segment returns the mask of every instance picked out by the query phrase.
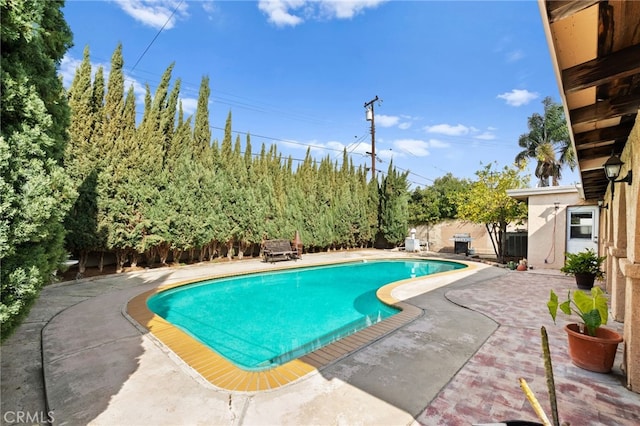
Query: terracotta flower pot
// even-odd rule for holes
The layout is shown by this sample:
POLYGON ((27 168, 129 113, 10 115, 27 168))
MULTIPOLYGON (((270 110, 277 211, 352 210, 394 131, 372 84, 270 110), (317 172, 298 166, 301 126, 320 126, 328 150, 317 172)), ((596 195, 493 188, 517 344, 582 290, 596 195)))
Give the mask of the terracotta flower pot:
POLYGON ((519 271, 525 271, 527 270, 527 266, 523 264, 520 264, 515 268, 519 271))
POLYGON ((595 337, 580 333, 578 324, 573 323, 565 325, 565 330, 568 335, 568 344, 569 354, 573 363, 577 366, 590 371, 602 373, 607 373, 611 371, 615 358, 618 344, 623 341, 622 336, 613 330, 601 327, 597 329, 595 337))

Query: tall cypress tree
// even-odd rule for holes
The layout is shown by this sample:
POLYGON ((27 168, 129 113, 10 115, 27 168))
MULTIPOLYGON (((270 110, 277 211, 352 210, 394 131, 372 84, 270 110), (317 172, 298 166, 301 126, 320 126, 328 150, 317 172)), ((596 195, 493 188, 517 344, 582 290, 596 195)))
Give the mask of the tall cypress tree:
POLYGON ((230 110, 226 119, 224 133, 220 151, 220 162, 219 166, 223 169, 228 170, 232 168, 230 164, 233 160, 233 152, 232 129, 232 114, 230 110))
POLYGON ((306 247, 311 250, 321 246, 319 242, 320 215, 321 206, 318 198, 318 194, 316 189, 317 181, 317 171, 316 164, 312 157, 310 148, 308 148, 305 155, 303 162, 299 165, 294 179, 296 184, 297 191, 290 192, 292 202, 298 205, 298 210, 304 212, 304 228, 300 230, 302 239, 306 247))
POLYGON ((112 55, 108 82, 103 111, 102 112, 102 147, 109 162, 117 161, 121 153, 116 151, 116 142, 123 132, 123 127, 122 117, 124 110, 124 80, 123 67, 124 63, 122 55, 122 45, 118 44, 112 55), (116 156, 112 160, 110 156, 116 156))
POLYGON ((193 146, 192 151, 192 174, 189 181, 192 185, 193 200, 191 222, 198 225, 195 228, 194 243, 200 248, 199 259, 203 260, 208 256, 210 260, 219 253, 218 226, 222 219, 218 189, 219 185, 216 168, 218 163, 217 142, 212 144, 209 120, 209 110, 208 106, 210 93, 209 79, 206 75, 202 77, 200 86, 191 141, 193 146))
POLYGON ((223 187, 220 196, 220 202, 223 218, 222 218, 224 226, 219 229, 225 233, 219 236, 219 240, 223 245, 228 258, 231 259, 234 253, 234 246, 235 238, 238 233, 237 222, 233 219, 237 212, 235 205, 239 194, 235 193, 236 186, 234 182, 234 168, 237 163, 234 157, 232 130, 232 114, 229 112, 226 120, 224 133, 220 151, 220 155, 217 167, 222 173, 222 182, 223 187))
POLYGON ((65 168, 71 176, 78 191, 78 197, 65 219, 65 225, 67 232, 65 243, 66 248, 75 254, 79 260, 79 274, 83 274, 90 250, 98 249, 99 241, 97 230, 97 188, 98 178, 97 157, 98 139, 100 134, 95 132, 101 126, 97 120, 102 99, 96 99, 97 92, 101 89, 102 82, 98 80, 99 88, 94 88, 91 81, 91 69, 89 48, 85 47, 83 61, 77 70, 69 91, 69 105, 71 109, 71 121, 69 129, 70 140, 65 153, 65 168))
POLYGON ((202 232, 203 241, 207 241, 207 250, 210 258, 222 255, 222 244, 226 243, 231 233, 230 224, 226 217, 224 210, 225 205, 224 198, 230 196, 226 174, 218 168, 219 156, 218 141, 214 140, 212 144, 200 152, 194 163, 200 167, 200 177, 198 186, 197 217, 201 219, 200 228, 202 232))
POLYGON ((211 131, 209 121, 209 112, 208 105, 210 93, 209 80, 208 76, 204 76, 201 81, 198 98, 193 133, 193 142, 197 148, 193 151, 198 153, 211 145, 211 131))
POLYGON ((9 335, 28 311, 43 285, 47 283, 65 258, 63 219, 76 196, 71 180, 63 168, 63 156, 67 140, 66 130, 69 124, 69 108, 56 68, 72 43, 72 35, 61 11, 64 3, 58 0, 22 2, 18 8, 12 2, 1 0, 0 4, 2 65, 0 73, 2 124, 0 131, 0 193, 2 197, 0 204, 0 331, 3 340, 9 335))
POLYGON ((153 263, 156 256, 156 250, 162 241, 162 229, 166 225, 167 217, 170 213, 159 204, 159 200, 166 198, 164 192, 171 177, 166 170, 167 153, 174 137, 175 127, 175 119, 180 87, 180 80, 176 81, 173 89, 169 92, 172 71, 175 64, 171 64, 165 71, 157 88, 150 107, 152 109, 144 114, 144 118, 136 133, 137 147, 131 156, 135 164, 133 167, 137 173, 129 175, 133 178, 130 183, 136 206, 137 215, 130 217, 132 228, 136 229, 134 248, 132 255, 132 266, 136 266, 139 254, 146 253, 148 263, 153 263))
POLYGON ((162 264, 166 263, 169 253, 172 249, 175 255, 174 261, 178 262, 183 251, 198 246, 197 240, 200 234, 202 220, 198 215, 197 207, 202 171, 198 163, 194 161, 193 145, 191 134, 190 119, 185 121, 181 103, 178 114, 177 128, 172 139, 164 171, 166 178, 166 186, 158 195, 155 205, 155 213, 152 218, 153 228, 153 236, 158 240, 157 249, 162 264))
POLYGON ((334 235, 335 245, 339 247, 353 247, 355 244, 355 234, 356 220, 354 216, 359 213, 357 206, 354 202, 354 198, 357 194, 352 187, 348 155, 346 149, 343 152, 342 164, 339 170, 336 170, 334 184, 335 190, 334 194, 335 198, 335 202, 333 210, 334 235))
POLYGON ((276 226, 275 224, 277 215, 275 201, 274 176, 269 171, 269 158, 266 146, 263 142, 260 153, 253 162, 250 174, 250 183, 255 189, 256 198, 261 202, 263 210, 259 238, 256 242, 257 243, 276 235, 276 226))
POLYGON ((137 148, 135 142, 135 96, 131 86, 125 99, 122 50, 122 46, 118 45, 113 54, 102 117, 102 134, 103 164, 99 177, 98 215, 99 232, 105 236, 105 249, 114 252, 116 259, 116 270, 120 272, 129 255, 133 251, 136 239, 136 229, 130 228, 130 218, 135 215, 136 205, 132 199, 133 189, 131 174, 135 165, 131 155, 137 148))
POLYGON ((380 234, 387 244, 394 246, 401 244, 407 234, 408 228, 408 200, 409 198, 407 176, 409 172, 399 173, 393 166, 393 162, 390 163, 387 174, 384 178, 380 187, 380 234))

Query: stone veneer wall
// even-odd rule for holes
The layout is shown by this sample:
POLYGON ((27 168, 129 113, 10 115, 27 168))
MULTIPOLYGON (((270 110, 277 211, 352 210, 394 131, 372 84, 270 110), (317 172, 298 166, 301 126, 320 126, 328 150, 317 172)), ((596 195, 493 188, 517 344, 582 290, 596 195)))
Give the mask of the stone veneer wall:
POLYGON ((619 178, 623 178, 631 170, 633 174, 632 186, 625 183, 616 183, 613 200, 611 194, 611 184, 605 196, 605 202, 609 204, 609 208, 602 211, 603 216, 601 235, 606 236, 600 241, 607 256, 606 267, 607 271, 606 286, 611 298, 611 312, 614 320, 624 322, 624 349, 625 359, 623 367, 627 376, 627 387, 640 394, 640 238, 638 227, 640 220, 640 114, 638 116, 621 157, 624 165, 619 178))

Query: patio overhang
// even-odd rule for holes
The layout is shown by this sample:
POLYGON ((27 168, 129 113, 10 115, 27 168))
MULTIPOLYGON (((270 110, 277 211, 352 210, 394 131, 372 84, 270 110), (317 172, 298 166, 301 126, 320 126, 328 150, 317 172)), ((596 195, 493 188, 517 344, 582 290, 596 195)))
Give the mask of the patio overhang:
POLYGON ((613 152, 620 154, 624 149, 640 107, 640 1, 597 1, 593 0, 573 1, 558 1, 538 0, 548 44, 570 133, 571 142, 575 150, 585 200, 603 199, 609 182, 604 174, 603 165, 613 152))
POLYGON ((530 196, 559 194, 578 193, 582 199, 584 196, 582 189, 582 187, 579 183, 578 185, 566 186, 554 186, 530 188, 516 189, 511 189, 506 191, 508 196, 521 201, 526 201, 530 196))

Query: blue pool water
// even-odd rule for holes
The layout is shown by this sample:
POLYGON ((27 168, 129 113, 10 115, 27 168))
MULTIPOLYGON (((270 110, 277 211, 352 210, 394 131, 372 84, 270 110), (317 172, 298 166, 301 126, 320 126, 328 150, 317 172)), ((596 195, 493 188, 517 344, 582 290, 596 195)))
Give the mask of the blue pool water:
POLYGON ((241 368, 252 371, 265 370, 292 360, 395 314, 398 310, 379 301, 375 292, 382 286, 397 281, 465 267, 466 265, 453 262, 429 260, 386 260, 382 261, 363 261, 336 265, 300 268, 210 280, 179 287, 158 293, 147 301, 149 309, 186 332, 241 368))

